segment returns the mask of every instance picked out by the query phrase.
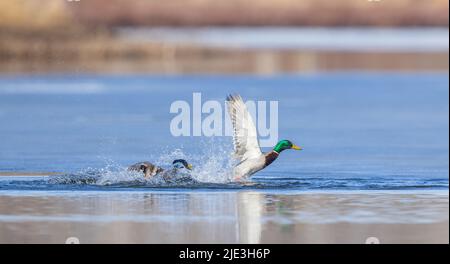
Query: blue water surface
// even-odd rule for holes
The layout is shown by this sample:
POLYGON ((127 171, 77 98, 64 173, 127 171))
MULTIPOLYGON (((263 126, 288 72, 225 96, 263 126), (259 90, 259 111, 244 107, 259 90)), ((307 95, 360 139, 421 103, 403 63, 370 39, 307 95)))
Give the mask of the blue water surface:
MULTIPOLYGON (((177 100, 184 100, 191 104, 193 92, 201 92, 203 101, 218 100, 223 102, 228 93, 240 93, 244 99, 274 101, 279 101, 279 137, 289 139, 305 148, 301 152, 285 151, 275 163, 256 175, 252 183, 240 184, 203 183, 199 186, 183 186, 179 188, 235 189, 245 188, 282 190, 381 190, 448 189, 449 103, 448 74, 372 73, 343 73, 266 77, 242 76, 161 76, 129 75, 125 76, 93 75, 0 76, 0 173, 17 172, 55 172, 63 174, 79 174, 88 169, 101 169, 124 166, 143 160, 158 160, 163 154, 178 148, 198 164, 209 158, 216 147, 221 149, 231 147, 230 137, 212 139, 204 137, 174 137, 170 132, 170 121, 176 115, 169 113, 170 105, 177 100)), ((22 177, 0 180, 0 190, 102 190, 160 188, 140 183, 116 183, 108 185, 49 184, 47 177, 29 178, 22 177)), ((212 169, 210 177, 215 177, 212 169)))

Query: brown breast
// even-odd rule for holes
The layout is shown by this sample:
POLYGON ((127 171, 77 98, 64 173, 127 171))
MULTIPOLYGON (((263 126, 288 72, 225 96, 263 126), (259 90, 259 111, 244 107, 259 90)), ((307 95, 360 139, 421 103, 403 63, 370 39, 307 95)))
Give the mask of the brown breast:
POLYGON ((273 151, 270 152, 265 155, 265 167, 267 167, 269 165, 278 158, 279 154, 277 152, 273 151))

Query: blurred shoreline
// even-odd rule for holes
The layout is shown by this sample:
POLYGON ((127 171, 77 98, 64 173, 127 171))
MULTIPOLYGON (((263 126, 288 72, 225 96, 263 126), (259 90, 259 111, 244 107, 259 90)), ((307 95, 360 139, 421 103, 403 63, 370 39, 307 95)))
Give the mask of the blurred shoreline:
POLYGON ((169 2, 153 0, 134 0, 128 1, 108 0, 75 1, 49 0, 44 2, 37 0, 0 1, 0 74, 91 73, 210 74, 256 74, 261 75, 329 71, 448 71, 448 0, 417 1, 413 0, 380 1, 348 0, 333 2, 322 0, 250 0, 246 1, 234 0, 223 2, 207 0, 174 0, 169 2), (428 50, 428 44, 435 48, 436 43, 441 48, 428 50), (441 42, 447 36, 447 43, 441 42))
POLYGON ((66 10, 78 21, 91 25, 102 25, 110 27, 125 26, 168 26, 177 27, 194 26, 226 26, 231 27, 250 26, 254 27, 263 26, 314 26, 337 27, 360 26, 388 27, 443 26, 448 26, 448 14, 449 2, 445 0, 428 0, 424 1, 410 0, 381 1, 358 0, 341 0, 337 1, 321 0, 229 0, 225 1, 205 0, 173 0, 169 1, 151 0, 90 0, 69 3, 65 5, 66 10), (97 11, 102 9, 102 15, 97 11))
MULTIPOLYGON (((334 29, 331 33, 320 29, 309 29, 308 34, 313 34, 317 40, 304 40, 298 34, 302 33, 301 28, 280 28, 282 35, 285 29, 284 38, 277 33, 271 36, 270 31, 266 35, 268 40, 278 38, 273 46, 261 46, 261 35, 264 36, 264 31, 252 37, 245 37, 247 28, 235 28, 228 34, 229 29, 190 29, 169 28, 154 32, 147 36, 141 29, 133 29, 129 32, 109 30, 101 30, 96 33, 85 34, 81 31, 52 33, 47 35, 39 34, 1 34, 0 51, 0 72, 4 74, 37 73, 106 73, 115 74, 124 73, 181 74, 249 74, 266 75, 337 71, 409 71, 444 72, 449 70, 448 49, 448 37, 446 42, 441 36, 445 29, 430 28, 429 31, 439 31, 435 34, 418 34, 401 38, 396 35, 408 35, 406 29, 390 29, 392 41, 388 37, 381 42, 376 42, 376 35, 370 38, 370 33, 366 33, 365 40, 357 39, 363 30, 350 28, 334 29), (330 34, 338 38, 351 36, 348 41, 342 40, 336 44, 330 43, 330 34), (220 30, 224 31, 224 43, 220 43, 222 38, 220 30), (183 34, 191 35, 191 39, 183 38, 183 34), (420 42, 421 38, 432 38, 429 40, 420 42), (226 43, 228 37, 234 45, 226 43), (297 35, 288 34, 294 29, 297 35)), ((421 29, 426 33, 428 29, 421 29)))

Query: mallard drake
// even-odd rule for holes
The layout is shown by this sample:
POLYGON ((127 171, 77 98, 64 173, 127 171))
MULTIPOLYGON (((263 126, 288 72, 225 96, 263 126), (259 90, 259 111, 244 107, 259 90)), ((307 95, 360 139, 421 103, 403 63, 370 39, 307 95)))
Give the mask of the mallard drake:
POLYGON ((301 150, 302 148, 294 144, 288 140, 282 140, 277 143, 273 149, 274 150, 264 153, 262 152, 258 142, 257 131, 251 116, 240 95, 229 95, 226 100, 228 112, 233 126, 233 134, 234 156, 239 162, 234 169, 234 179, 237 181, 244 179, 263 169, 276 160, 281 152, 287 149, 301 150))
POLYGON ((155 165, 151 163, 146 161, 137 163, 128 167, 129 172, 130 171, 141 171, 145 174, 144 175, 145 178, 149 178, 155 176, 159 174, 163 174, 165 178, 169 176, 167 175, 176 175, 176 174, 179 170, 184 168, 190 170, 192 170, 192 165, 187 162, 186 160, 182 159, 177 159, 172 162, 173 168, 169 170, 166 170, 161 167, 155 165))
POLYGON ((174 169, 178 170, 183 169, 192 170, 193 168, 192 164, 189 164, 186 160, 182 159, 177 159, 172 162, 173 168, 174 169))

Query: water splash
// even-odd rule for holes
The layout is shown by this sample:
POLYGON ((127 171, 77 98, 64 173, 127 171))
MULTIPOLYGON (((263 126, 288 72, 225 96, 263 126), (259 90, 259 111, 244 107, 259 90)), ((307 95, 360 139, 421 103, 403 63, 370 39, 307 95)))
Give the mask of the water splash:
POLYGON ((231 157, 232 149, 232 145, 228 142, 219 138, 209 138, 201 143, 203 152, 196 157, 194 155, 193 160, 194 164, 198 164, 194 167, 192 175, 195 179, 201 182, 214 183, 230 183, 233 179, 233 169, 236 162, 231 157))
POLYGON ((87 168, 75 173, 57 176, 50 179, 48 183, 57 184, 76 184, 107 185, 129 184, 155 186, 186 185, 192 185, 195 181, 200 184, 209 183, 220 184, 232 182, 233 174, 234 161, 231 157, 232 149, 232 145, 227 141, 220 138, 209 138, 201 141, 200 153, 187 153, 181 148, 163 151, 159 156, 152 154, 151 156, 157 157, 152 160, 148 160, 152 163, 167 169, 171 169, 173 160, 178 159, 184 159, 193 164, 193 169, 191 173, 191 180, 186 180, 186 178, 182 181, 169 182, 161 177, 153 177, 149 179, 145 179, 141 172, 129 171, 127 166, 118 163, 111 159, 103 158, 106 165, 102 168, 98 169, 92 168, 87 168))
POLYGON ((203 183, 228 183, 232 181, 233 177, 232 171, 235 163, 231 156, 233 149, 229 141, 222 138, 216 138, 212 137, 201 140, 200 145, 200 153, 187 153, 181 148, 176 149, 163 152, 154 162, 154 163, 166 168, 171 166, 174 159, 184 159, 193 165, 193 169, 191 173, 192 178, 197 181, 203 183))

